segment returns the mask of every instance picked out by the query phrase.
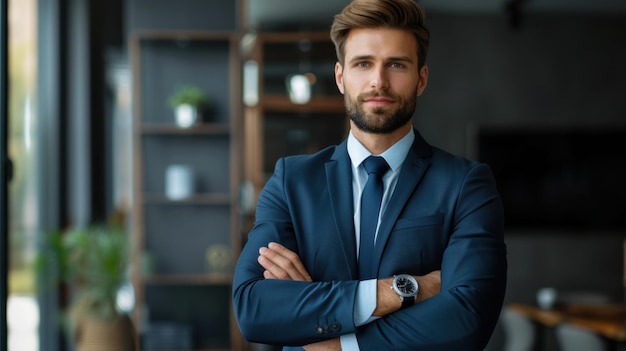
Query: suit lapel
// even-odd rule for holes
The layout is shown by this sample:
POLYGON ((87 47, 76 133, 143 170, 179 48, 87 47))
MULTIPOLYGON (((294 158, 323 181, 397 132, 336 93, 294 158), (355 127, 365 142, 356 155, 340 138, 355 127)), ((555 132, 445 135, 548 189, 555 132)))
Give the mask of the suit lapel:
POLYGON ((406 204, 413 195, 414 191, 430 164, 430 156, 432 152, 430 145, 428 145, 417 131, 415 131, 415 140, 412 147, 409 151, 400 171, 399 177, 394 191, 381 220, 378 232, 374 253, 374 257, 377 266, 380 266, 380 262, 384 248, 389 238, 392 229, 406 204))
POLYGON ((356 243, 353 218, 354 212, 352 188, 352 168, 347 151, 347 145, 345 141, 337 146, 331 160, 326 163, 325 168, 326 172, 327 184, 331 201, 331 208, 340 238, 347 265, 353 277, 358 276, 356 249, 356 243))

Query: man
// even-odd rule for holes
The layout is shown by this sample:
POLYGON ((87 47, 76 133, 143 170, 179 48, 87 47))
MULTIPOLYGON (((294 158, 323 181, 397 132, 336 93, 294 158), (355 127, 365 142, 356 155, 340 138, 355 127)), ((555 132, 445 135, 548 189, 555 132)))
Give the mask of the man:
POLYGON ((335 69, 336 84, 344 97, 351 132, 346 141, 311 155, 289 157, 279 160, 258 201, 255 223, 237 264, 233 289, 234 310, 239 327, 247 340, 266 344, 287 345, 284 349, 305 350, 482 350, 489 340, 501 309, 506 283, 506 250, 503 240, 503 213, 491 172, 487 166, 451 155, 428 144, 411 125, 416 101, 426 87, 429 73, 425 61, 429 39, 421 8, 412 0, 354 0, 334 20, 330 33, 339 56, 335 69), (373 161, 381 170, 371 171, 373 161))

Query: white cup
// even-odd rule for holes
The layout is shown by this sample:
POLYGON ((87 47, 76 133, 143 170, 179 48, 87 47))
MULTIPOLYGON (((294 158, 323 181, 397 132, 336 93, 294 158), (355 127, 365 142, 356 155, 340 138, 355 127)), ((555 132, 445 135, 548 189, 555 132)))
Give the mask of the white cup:
POLYGON ((165 191, 166 197, 172 200, 178 200, 190 197, 194 191, 194 176, 193 171, 190 166, 174 164, 167 167, 165 181, 165 191))
POLYGON ((547 287, 546 288, 542 288, 538 290, 537 295, 537 302, 540 308, 545 309, 552 309, 556 302, 558 294, 556 288, 547 287))

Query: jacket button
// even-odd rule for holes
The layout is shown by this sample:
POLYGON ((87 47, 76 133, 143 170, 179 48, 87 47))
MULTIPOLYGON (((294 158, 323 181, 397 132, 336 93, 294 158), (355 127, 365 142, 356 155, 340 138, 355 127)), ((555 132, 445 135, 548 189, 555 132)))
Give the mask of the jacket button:
POLYGON ((323 334, 324 332, 324 328, 321 326, 317 326, 316 329, 316 333, 319 334, 323 334))
POLYGON ((333 332, 337 332, 341 330, 341 326, 339 322, 335 322, 331 324, 331 329, 333 332))

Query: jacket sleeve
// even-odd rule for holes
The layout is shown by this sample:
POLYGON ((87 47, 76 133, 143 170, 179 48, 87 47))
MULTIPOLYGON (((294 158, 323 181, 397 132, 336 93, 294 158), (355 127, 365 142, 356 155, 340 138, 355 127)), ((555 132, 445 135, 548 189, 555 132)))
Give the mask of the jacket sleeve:
POLYGON ((249 341, 268 344, 300 346, 354 332, 353 308, 358 281, 349 281, 308 282, 264 279, 263 269, 257 262, 259 248, 271 242, 278 242, 295 252, 299 253, 294 233, 294 228, 283 189, 284 160, 279 160, 274 174, 264 188, 258 200, 255 223, 239 258, 235 272, 233 286, 233 303, 236 320, 244 338, 249 341))
POLYGON ((450 209, 453 213, 449 241, 444 251, 441 267, 441 293, 423 302, 399 311, 365 326, 357 330, 357 338, 361 351, 376 350, 434 350, 438 351, 483 350, 490 338, 500 313, 505 292, 507 267, 506 250, 503 238, 503 210, 490 169, 484 164, 474 164, 466 174, 459 188, 458 196, 450 209))

